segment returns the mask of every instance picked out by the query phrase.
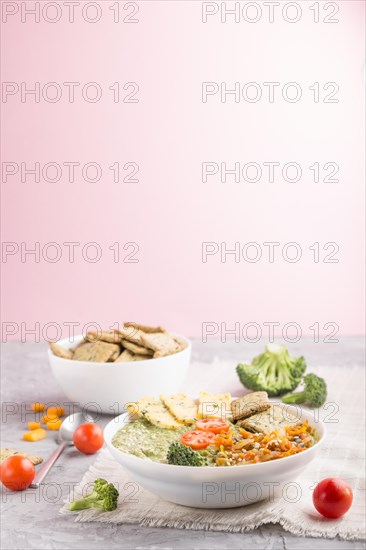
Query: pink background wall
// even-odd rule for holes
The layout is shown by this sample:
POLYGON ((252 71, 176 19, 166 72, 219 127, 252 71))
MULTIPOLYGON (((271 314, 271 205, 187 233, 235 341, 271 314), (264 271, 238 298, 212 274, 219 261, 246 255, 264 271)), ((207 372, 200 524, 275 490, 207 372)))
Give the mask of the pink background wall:
MULTIPOLYGON (((279 10, 271 24, 263 2, 256 2, 264 12, 257 23, 220 21, 220 13, 202 23, 202 2, 139 1, 138 23, 113 23, 112 1, 99 2, 102 18, 94 25, 82 19, 80 5, 71 24, 64 2, 58 2, 62 18, 52 25, 41 15, 39 24, 30 16, 21 23, 21 3, 33 8, 34 2, 1 2, 19 7, 19 12, 6 18, 3 11, 2 36, 2 79, 6 82, 25 83, 28 88, 52 82, 60 83, 62 98, 54 103, 28 96, 23 104, 19 93, 2 97, 2 240, 20 251, 3 257, 2 319, 15 340, 38 322, 41 328, 53 321, 60 325, 67 336, 66 322, 96 322, 105 327, 126 319, 164 324, 172 330, 200 337, 203 322, 239 324, 278 322, 280 331, 287 322, 298 322, 303 334, 311 334, 311 327, 318 321, 321 333, 331 333, 324 323, 337 323, 340 334, 363 334, 363 288, 364 112, 363 1, 339 1, 338 23, 324 24, 323 19, 332 12, 320 7, 320 22, 316 24, 308 2, 298 2, 303 12, 298 23, 286 23, 279 10), (70 183, 65 165, 59 182, 36 181, 29 174, 22 183, 20 165, 72 162, 100 164, 103 174, 99 182, 87 182, 82 176, 80 167, 75 170, 75 181, 70 183), (263 167, 262 179, 255 183, 229 181, 222 183, 217 175, 202 183, 202 162, 257 163, 263 167), (227 82, 227 87, 256 81, 264 93, 256 104, 229 96, 224 104, 218 93, 202 103, 202 82, 227 82), (264 255, 258 262, 236 261, 232 254, 222 263, 219 252, 202 261, 202 242, 227 243, 227 248, 255 241, 264 255), (262 163, 271 162, 296 162, 303 168, 301 181, 285 182, 279 171, 271 184, 262 163), (22 262, 21 247, 33 248, 35 243, 57 242, 63 256, 55 263, 27 255, 22 262), (138 103, 114 103, 109 86, 115 83, 138 82, 138 103), (110 167, 114 162, 139 164, 138 182, 114 182, 110 167), (334 162, 339 166, 338 183, 315 182, 309 166, 334 162), (138 243, 137 263, 114 262, 110 246, 116 243, 138 243), (88 82, 98 82, 104 94, 96 104, 83 100, 80 89, 88 82), (95 264, 82 259, 81 246, 92 241, 99 244, 103 257, 95 264), (301 85, 302 97, 296 104, 283 100, 281 90, 288 81, 301 85), (281 250, 287 242, 297 242, 303 253, 297 264, 282 259, 281 250), (324 84, 335 81, 339 86, 338 103, 324 103, 324 84), (337 263, 324 263, 323 245, 332 241, 338 246, 337 263), (69 103, 65 82, 79 82, 73 103, 69 103), (265 82, 279 82, 273 103, 269 103, 265 82), (268 249, 263 242, 279 242, 273 263, 268 261, 268 249), (66 242, 78 242, 73 263, 69 261, 66 242), (4 177, 8 161, 19 165, 18 173, 4 177), (320 82, 320 103, 314 103, 314 93, 308 87, 320 82), (314 252, 308 247, 320 242, 320 262, 314 262, 314 252)), ((134 8, 121 2, 121 19, 134 8)), ((45 17, 56 17, 52 6, 45 17)))

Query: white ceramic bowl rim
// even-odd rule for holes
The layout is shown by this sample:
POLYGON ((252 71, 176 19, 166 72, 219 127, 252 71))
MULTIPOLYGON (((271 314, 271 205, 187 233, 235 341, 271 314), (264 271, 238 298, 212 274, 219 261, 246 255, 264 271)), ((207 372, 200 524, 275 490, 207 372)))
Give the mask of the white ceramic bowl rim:
MULTIPOLYGON (((129 422, 124 422, 122 421, 129 415, 128 411, 116 417, 107 424, 104 430, 104 436, 106 444, 121 453, 121 455, 139 463, 148 463, 150 468, 151 467, 158 469, 164 469, 168 468, 172 470, 178 468, 180 472, 182 469, 190 471, 191 470, 197 471, 197 467, 176 465, 156 462, 146 458, 147 459, 135 456, 135 455, 123 452, 112 444, 112 439, 115 434, 120 428, 120 423, 122 422, 125 424, 129 422), (116 428, 110 436, 106 435, 111 429, 112 423, 116 424, 116 428)), ((313 452, 314 449, 322 444, 326 436, 326 431, 325 424, 319 419, 316 423, 320 426, 322 434, 317 430, 320 439, 313 445, 300 453, 282 458, 281 459, 244 465, 246 471, 254 468, 257 472, 259 468, 267 468, 274 463, 286 464, 290 460, 296 460, 298 456, 302 456, 306 453, 313 452)), ((301 419, 310 420, 311 415, 310 411, 305 411, 301 408, 301 419)), ((235 466, 231 467, 223 467, 219 468, 220 472, 231 471, 235 466)), ((200 466, 199 469, 209 470, 213 470, 214 466, 200 466)), ((284 405, 279 405, 283 408, 296 409, 293 406, 282 404, 284 405)))
MULTIPOLYGON (((154 360, 154 358, 148 358, 150 359, 142 360, 137 362, 133 361, 117 362, 103 362, 83 361, 79 361, 85 364, 92 366, 111 365, 122 365, 120 366, 132 365, 136 366, 136 362, 141 365, 148 363, 150 364, 152 359, 154 360)), ((178 337, 187 344, 187 347, 180 351, 174 354, 165 356, 163 357, 155 358, 155 361, 164 362, 168 361, 172 356, 176 356, 181 354, 185 352, 191 348, 191 341, 187 337, 173 333, 170 333, 174 336, 178 337)), ((84 337, 83 335, 74 336, 72 343, 69 338, 62 339, 54 343, 65 349, 68 349, 78 344, 84 337)), ((48 352, 49 355, 57 357, 58 360, 69 363, 71 361, 76 363, 79 362, 72 359, 68 359, 60 357, 55 355, 49 347, 48 352)))

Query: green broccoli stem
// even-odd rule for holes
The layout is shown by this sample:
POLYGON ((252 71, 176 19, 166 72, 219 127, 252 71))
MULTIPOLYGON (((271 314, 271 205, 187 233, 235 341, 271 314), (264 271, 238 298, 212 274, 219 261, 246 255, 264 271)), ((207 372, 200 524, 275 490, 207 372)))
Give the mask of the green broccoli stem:
POLYGON ((303 392, 288 394, 283 397, 282 398, 282 402, 286 403, 287 404, 300 404, 305 402, 306 400, 306 394, 304 390, 303 392))
POLYGON ((83 498, 77 500, 73 502, 69 505, 69 510, 73 511, 95 507, 102 507, 101 500, 101 498, 96 491, 93 491, 93 492, 87 495, 83 498))
POLYGON ((101 508, 103 507, 98 500, 89 500, 85 498, 86 499, 80 499, 71 503, 68 508, 72 511, 81 510, 91 508, 101 508))

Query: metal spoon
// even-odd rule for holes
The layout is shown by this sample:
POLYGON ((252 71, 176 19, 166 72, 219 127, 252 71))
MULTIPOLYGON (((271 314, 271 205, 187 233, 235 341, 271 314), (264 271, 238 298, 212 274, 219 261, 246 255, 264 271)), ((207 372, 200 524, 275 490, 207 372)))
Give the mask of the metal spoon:
POLYGON ((55 450, 37 473, 30 487, 33 488, 38 488, 40 484, 44 479, 59 457, 67 446, 73 446, 73 435, 76 429, 81 425, 85 423, 93 422, 95 421, 93 417, 87 414, 81 413, 75 413, 65 418, 61 425, 59 432, 59 437, 60 443, 56 450, 55 450))

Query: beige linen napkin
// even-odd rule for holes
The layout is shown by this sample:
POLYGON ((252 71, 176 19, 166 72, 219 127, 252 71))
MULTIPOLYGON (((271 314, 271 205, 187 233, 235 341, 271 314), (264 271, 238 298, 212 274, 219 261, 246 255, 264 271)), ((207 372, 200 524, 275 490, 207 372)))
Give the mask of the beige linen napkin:
MULTIPOLYGON (((284 529, 296 535, 332 538, 336 536, 346 540, 365 540, 365 455, 364 436, 365 432, 364 405, 364 371, 359 367, 348 367, 323 367, 316 370, 329 381, 329 403, 319 411, 320 418, 326 422, 328 436, 319 454, 295 482, 295 484, 288 493, 271 501, 264 501, 240 508, 213 510, 190 508, 166 502, 145 490, 128 477, 127 473, 113 458, 107 449, 102 452, 95 463, 85 474, 81 482, 70 495, 68 502, 80 496, 96 478, 101 477, 117 484, 120 492, 119 506, 116 511, 105 513, 95 510, 87 510, 80 513, 67 511, 67 503, 61 508, 61 513, 74 515, 76 521, 83 522, 123 523, 138 524, 149 526, 235 532, 247 531, 267 523, 280 523, 284 529), (312 492, 315 484, 324 477, 341 477, 353 487, 354 501, 350 512, 338 520, 327 520, 318 514, 312 504, 312 492)), ((216 367, 227 371, 227 361, 220 364, 216 363, 216 367)))

